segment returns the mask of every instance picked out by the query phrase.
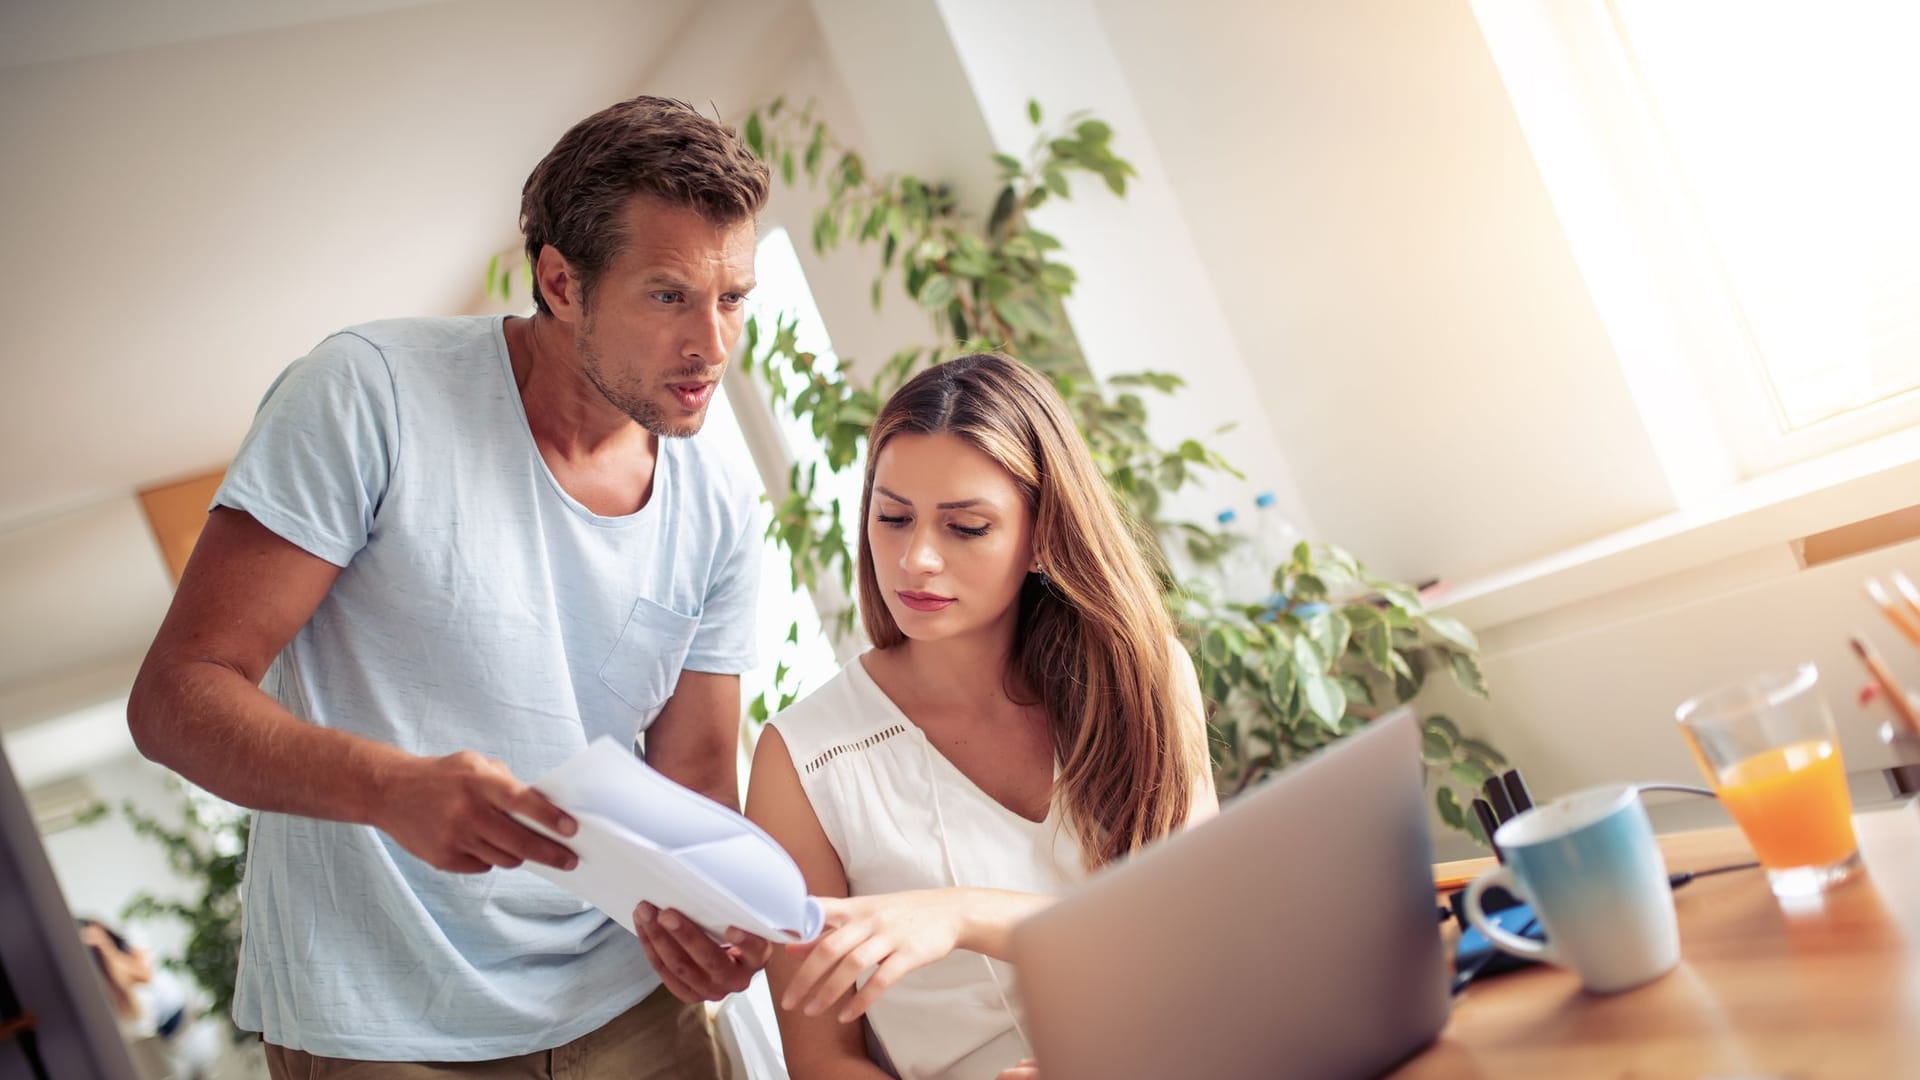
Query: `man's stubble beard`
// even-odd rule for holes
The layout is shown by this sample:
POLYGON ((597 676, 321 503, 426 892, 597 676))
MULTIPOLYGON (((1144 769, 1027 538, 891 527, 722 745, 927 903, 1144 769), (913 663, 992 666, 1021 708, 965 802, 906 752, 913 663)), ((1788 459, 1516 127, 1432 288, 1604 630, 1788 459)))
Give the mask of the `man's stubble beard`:
MULTIPOLYGON (((616 386, 606 377, 600 352, 592 341, 593 319, 590 312, 584 324, 575 334, 575 347, 585 376, 606 401, 652 434, 664 438, 689 438, 699 434, 712 400, 696 414, 677 422, 668 416, 658 402, 642 393, 634 393, 625 388, 616 386)), ((706 380, 712 369, 705 364, 668 373, 661 390, 667 394, 666 383, 681 378, 706 380)))

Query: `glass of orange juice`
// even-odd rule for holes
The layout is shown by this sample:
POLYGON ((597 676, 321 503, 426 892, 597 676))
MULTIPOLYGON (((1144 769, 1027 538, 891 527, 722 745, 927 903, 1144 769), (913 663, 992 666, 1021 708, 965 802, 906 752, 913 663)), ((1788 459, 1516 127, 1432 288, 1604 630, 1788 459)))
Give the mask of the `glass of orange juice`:
POLYGON ((1778 897, 1816 894, 1849 878, 1860 868, 1845 772, 1829 708, 1817 689, 1818 672, 1811 662, 1787 672, 1765 675, 1690 699, 1677 708, 1676 717, 1694 755, 1727 810, 1747 836, 1778 897))

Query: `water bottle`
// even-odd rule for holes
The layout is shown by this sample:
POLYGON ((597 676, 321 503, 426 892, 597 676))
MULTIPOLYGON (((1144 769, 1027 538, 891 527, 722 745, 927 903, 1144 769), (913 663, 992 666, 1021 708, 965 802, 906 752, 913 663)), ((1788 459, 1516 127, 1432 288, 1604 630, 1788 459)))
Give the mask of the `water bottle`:
MULTIPOLYGON (((1261 568, 1260 602, 1273 617, 1287 606, 1288 598, 1274 587, 1273 576, 1278 568, 1291 560, 1294 549, 1302 538, 1299 532, 1278 508, 1276 494, 1267 490, 1256 495, 1254 521, 1251 532, 1253 557, 1261 568)), ((1326 610, 1326 604, 1315 602, 1298 606, 1294 612, 1303 617, 1326 610)))
POLYGON ((1269 591, 1268 580, 1271 570, 1261 570, 1255 539, 1239 521, 1236 510, 1227 507, 1215 515, 1219 529, 1229 540, 1215 571, 1219 595, 1225 602, 1235 604, 1252 604, 1261 602, 1269 591))
POLYGON ((1269 578, 1274 570, 1291 559, 1294 548, 1301 538, 1299 531, 1288 521, 1278 507, 1276 497, 1272 491, 1257 494, 1255 501, 1256 510, 1252 527, 1253 550, 1258 562, 1264 566, 1269 578))

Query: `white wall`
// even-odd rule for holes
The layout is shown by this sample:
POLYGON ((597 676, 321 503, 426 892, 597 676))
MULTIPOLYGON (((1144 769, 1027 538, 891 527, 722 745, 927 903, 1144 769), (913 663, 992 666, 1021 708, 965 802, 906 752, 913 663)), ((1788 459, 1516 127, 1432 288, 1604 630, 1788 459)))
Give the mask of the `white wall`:
POLYGON ((1388 576, 1464 579, 1629 525, 1671 508, 1663 479, 1466 0, 1299 0, 1271 5, 1215 0, 1169 5, 1132 0, 1100 0, 1100 12, 1129 77, 1322 539, 1343 544, 1388 576))
POLYGON ((71 911, 78 917, 95 917, 120 929, 132 929, 137 940, 153 948, 156 957, 181 956, 185 943, 185 928, 171 920, 129 925, 121 916, 129 901, 144 891, 166 898, 195 899, 201 894, 197 884, 173 874, 158 843, 136 835, 120 810, 123 801, 131 801, 141 812, 170 825, 179 825, 183 796, 168 784, 171 772, 134 754, 124 754, 83 774, 98 796, 113 808, 113 814, 93 824, 68 828, 43 837, 50 863, 71 911))
POLYGON ((1811 659, 1820 667, 1824 695, 1835 717, 1847 769, 1860 775, 1857 794, 1883 799, 1887 793, 1874 771, 1898 760, 1877 740, 1877 727, 1891 715, 1883 703, 1863 709, 1856 695, 1870 681, 1846 641, 1857 633, 1872 642, 1906 686, 1920 686, 1920 653, 1893 634, 1861 591, 1865 577, 1920 569, 1920 540, 1802 570, 1784 543, 1758 547, 1676 575, 1493 628, 1482 635, 1490 699, 1472 699, 1441 678, 1422 693, 1421 706, 1454 716, 1468 729, 1490 737, 1525 774, 1537 799, 1599 784, 1654 779, 1694 783, 1703 781, 1675 726, 1674 709, 1694 694, 1811 659))

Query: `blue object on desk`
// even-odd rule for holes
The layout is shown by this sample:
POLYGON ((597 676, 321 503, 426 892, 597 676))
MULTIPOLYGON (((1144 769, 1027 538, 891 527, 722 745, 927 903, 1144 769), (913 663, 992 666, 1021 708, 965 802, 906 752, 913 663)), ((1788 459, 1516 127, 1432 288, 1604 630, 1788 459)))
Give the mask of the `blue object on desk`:
MULTIPOLYGON (((1456 948, 1454 969, 1457 974, 1472 971, 1471 980, 1477 980, 1534 965, 1538 962, 1498 950, 1478 929, 1468 926, 1463 930, 1456 948)), ((1540 928, 1529 905, 1522 903, 1486 913, 1488 919, 1502 930, 1537 941, 1545 940, 1544 931, 1540 928)))

